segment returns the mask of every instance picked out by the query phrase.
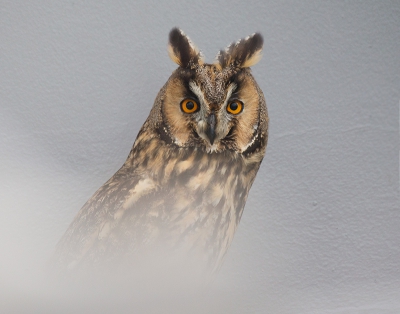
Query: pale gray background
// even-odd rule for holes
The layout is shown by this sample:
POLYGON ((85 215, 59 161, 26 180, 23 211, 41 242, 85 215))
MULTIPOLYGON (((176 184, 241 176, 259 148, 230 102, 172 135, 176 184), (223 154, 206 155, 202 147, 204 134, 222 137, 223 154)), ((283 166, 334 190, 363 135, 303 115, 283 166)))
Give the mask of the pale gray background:
POLYGON ((252 70, 265 95, 270 113, 270 137, 266 156, 250 194, 240 226, 215 286, 215 308, 209 307, 207 313, 400 313, 399 114, 400 84, 400 1, 394 1, 231 1, 93 1, 2 1, 0 6, 0 293, 3 297, 0 307, 30 311, 35 308, 59 310, 57 301, 35 289, 36 272, 51 254, 55 245, 81 206, 123 163, 142 124, 147 116, 157 93, 176 66, 169 60, 166 50, 168 31, 175 26, 181 27, 204 53, 208 62, 212 61, 218 50, 231 42, 257 31, 264 35, 264 57, 252 70))

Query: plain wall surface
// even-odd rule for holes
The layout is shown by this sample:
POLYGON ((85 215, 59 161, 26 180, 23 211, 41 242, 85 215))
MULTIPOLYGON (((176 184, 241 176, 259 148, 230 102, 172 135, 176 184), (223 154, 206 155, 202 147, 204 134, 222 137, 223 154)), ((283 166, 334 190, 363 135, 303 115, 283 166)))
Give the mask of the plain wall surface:
POLYGON ((141 1, 36 1, 32 2, 0 1, 0 295, 0 308, 31 312, 32 308, 59 312, 57 300, 34 289, 36 270, 42 267, 59 239, 83 204, 124 162, 158 92, 176 66, 168 57, 166 46, 170 29, 178 25, 204 53, 207 62, 212 62, 218 50, 238 39, 258 31, 264 36, 264 57, 252 70, 265 95, 270 117, 270 135, 266 155, 252 189, 239 227, 220 273, 212 288, 216 296, 207 313, 400 313, 399 109, 400 89, 400 1, 354 1, 350 2, 302 1, 177 1, 165 2, 141 1))

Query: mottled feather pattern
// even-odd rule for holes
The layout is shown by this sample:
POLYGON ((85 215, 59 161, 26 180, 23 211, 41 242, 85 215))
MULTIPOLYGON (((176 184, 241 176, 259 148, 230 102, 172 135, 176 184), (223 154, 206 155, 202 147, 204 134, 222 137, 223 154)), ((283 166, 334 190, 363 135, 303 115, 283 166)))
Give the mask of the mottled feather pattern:
POLYGON ((75 218, 57 246, 53 261, 57 268, 73 271, 93 269, 104 266, 110 267, 123 263, 130 265, 148 252, 160 250, 167 253, 182 252, 202 261, 202 266, 209 272, 215 272, 220 266, 238 226, 249 191, 264 156, 268 135, 268 117, 264 97, 249 68, 243 65, 257 53, 261 52, 262 38, 259 33, 241 41, 220 55, 219 64, 204 64, 200 53, 185 34, 177 28, 170 32, 169 52, 172 60, 179 65, 158 94, 149 116, 140 131, 125 164, 86 203, 75 218), (184 113, 180 106, 183 99, 190 99, 198 105, 200 109, 191 114, 184 113), (238 100, 244 104, 243 112, 237 115, 230 114, 226 109, 229 104, 238 100), (214 128, 215 139, 210 141, 208 129, 214 128), (210 125, 210 114, 216 122, 210 125))

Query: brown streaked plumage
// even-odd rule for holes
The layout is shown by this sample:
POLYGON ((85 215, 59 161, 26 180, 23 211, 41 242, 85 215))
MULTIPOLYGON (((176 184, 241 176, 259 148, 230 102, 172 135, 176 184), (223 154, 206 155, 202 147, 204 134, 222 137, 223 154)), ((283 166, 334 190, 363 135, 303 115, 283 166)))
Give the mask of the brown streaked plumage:
POLYGON ((249 66, 255 64, 260 58, 262 43, 261 35, 255 34, 229 46, 226 50, 219 53, 215 64, 205 64, 202 55, 183 32, 174 28, 170 34, 168 51, 172 60, 179 65, 158 94, 149 116, 142 127, 125 163, 87 202, 79 212, 58 244, 52 261, 59 269, 72 270, 92 269, 99 265, 112 265, 132 261, 152 250, 167 252, 179 251, 201 260, 202 267, 212 273, 218 268, 231 242, 241 217, 248 193, 264 156, 267 143, 268 116, 263 94, 252 75, 249 66))

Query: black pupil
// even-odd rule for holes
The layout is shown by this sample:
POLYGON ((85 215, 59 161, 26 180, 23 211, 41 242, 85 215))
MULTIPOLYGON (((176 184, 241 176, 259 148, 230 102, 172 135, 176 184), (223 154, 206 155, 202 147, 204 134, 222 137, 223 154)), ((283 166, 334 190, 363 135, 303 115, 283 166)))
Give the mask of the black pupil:
POLYGON ((191 101, 190 101, 186 103, 186 108, 189 110, 193 110, 195 106, 193 102, 191 101))
POLYGON ((230 104, 230 107, 232 111, 236 111, 237 110, 239 106, 238 103, 234 102, 230 104))

